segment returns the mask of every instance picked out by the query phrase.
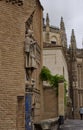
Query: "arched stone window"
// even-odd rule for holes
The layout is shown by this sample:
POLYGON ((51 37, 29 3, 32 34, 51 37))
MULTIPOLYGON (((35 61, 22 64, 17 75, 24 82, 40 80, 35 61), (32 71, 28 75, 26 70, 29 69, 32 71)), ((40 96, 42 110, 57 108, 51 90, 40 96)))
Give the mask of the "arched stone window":
POLYGON ((51 39, 51 44, 55 44, 56 46, 57 41, 55 36, 54 35, 51 39))

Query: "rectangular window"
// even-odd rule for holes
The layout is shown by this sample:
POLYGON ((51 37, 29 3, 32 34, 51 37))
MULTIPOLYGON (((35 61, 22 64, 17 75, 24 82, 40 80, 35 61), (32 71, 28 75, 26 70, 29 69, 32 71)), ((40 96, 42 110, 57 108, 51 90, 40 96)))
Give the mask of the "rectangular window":
POLYGON ((25 127, 24 120, 25 119, 24 114, 24 96, 17 96, 17 125, 16 123, 17 127, 17 130, 20 130, 25 127))
POLYGON ((50 43, 55 45, 56 43, 56 41, 50 41, 52 42, 50 43))

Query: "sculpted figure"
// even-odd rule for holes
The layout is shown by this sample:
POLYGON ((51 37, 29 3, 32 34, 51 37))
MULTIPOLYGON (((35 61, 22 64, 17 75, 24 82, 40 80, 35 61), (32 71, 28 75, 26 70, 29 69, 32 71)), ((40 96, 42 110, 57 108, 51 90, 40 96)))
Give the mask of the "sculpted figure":
POLYGON ((25 52, 30 52, 30 48, 31 44, 34 44, 35 42, 33 39, 32 33, 34 32, 30 30, 28 30, 28 34, 25 35, 25 52))
POLYGON ((28 29, 28 34, 26 34, 25 39, 25 50, 27 59, 27 63, 29 67, 34 66, 36 62, 35 61, 35 46, 36 42, 33 37, 33 31, 29 30, 28 29))

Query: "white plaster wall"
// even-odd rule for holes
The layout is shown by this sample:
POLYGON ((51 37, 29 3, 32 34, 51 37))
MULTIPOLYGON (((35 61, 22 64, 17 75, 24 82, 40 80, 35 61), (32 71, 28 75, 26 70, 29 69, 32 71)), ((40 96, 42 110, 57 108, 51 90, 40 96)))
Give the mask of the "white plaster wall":
POLYGON ((51 49, 53 48, 49 49, 44 49, 43 52, 43 66, 47 66, 50 70, 53 75, 57 74, 62 75, 63 75, 63 66, 64 68, 64 76, 67 82, 68 82, 68 71, 66 61, 61 49, 60 48, 56 49, 58 48, 51 49))

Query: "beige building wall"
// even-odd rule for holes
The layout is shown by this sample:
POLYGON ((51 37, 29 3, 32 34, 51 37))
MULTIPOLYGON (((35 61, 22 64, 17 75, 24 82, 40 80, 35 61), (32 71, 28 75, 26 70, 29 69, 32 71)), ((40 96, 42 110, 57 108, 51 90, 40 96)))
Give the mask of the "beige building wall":
MULTIPOLYGON (((62 47, 56 47, 52 48, 44 48, 43 51, 43 66, 47 66, 53 75, 59 74, 57 75, 63 75, 67 82, 67 91, 68 89, 68 84, 69 86, 68 81, 68 74, 67 65, 62 49, 62 47)), ((60 91, 58 96, 56 96, 56 94, 55 90, 52 90, 54 89, 48 87, 48 89, 44 89, 43 92, 44 90, 44 103, 47 105, 44 105, 45 111, 44 109, 45 115, 44 114, 45 118, 53 118, 59 116, 61 114, 60 111, 60 106, 61 108, 60 104, 61 105, 58 99, 59 97, 59 99, 63 99, 64 96, 62 98, 60 91), (49 99, 50 102, 48 102, 49 101, 45 99, 49 99), (49 109, 51 107, 50 111, 49 113, 49 109), (46 100, 47 102, 45 102, 46 100)), ((62 106, 64 110, 63 110, 65 113, 65 107, 63 102, 62 105, 62 106)), ((64 94, 63 92, 62 95, 64 95, 64 94)), ((67 95, 68 97, 68 92, 67 95)))
MULTIPOLYGON (((51 72, 54 75, 58 74, 59 75, 63 75, 67 82, 67 90, 68 88, 69 83, 68 75, 68 71, 66 57, 67 44, 66 37, 65 29, 63 20, 61 17, 61 23, 60 28, 59 28, 55 26, 50 26, 49 19, 49 17, 47 13, 46 22, 46 26, 44 23, 43 32, 43 66, 49 67, 48 68, 51 72), (65 47, 63 46, 65 43, 65 47)), ((44 117, 47 118, 52 118, 56 117, 61 113, 57 113, 60 111, 58 111, 58 107, 60 106, 58 98, 58 96, 56 96, 56 91, 52 88, 49 86, 45 84, 43 84, 44 102, 44 117), (50 102, 49 103, 47 99, 49 99, 50 102), (50 108, 50 113, 49 111, 50 108)), ((60 96, 59 94, 59 98, 60 100, 60 96)), ((62 98, 64 97, 63 95, 62 98)), ((63 94, 64 96, 64 93, 63 94)), ((64 100, 63 101, 64 103, 64 100)))
MULTIPOLYGON (((24 0, 24 2, 22 6, 18 6, 18 4, 17 3, 13 4, 10 2, 6 3, 6 2, 7 1, 4 0, 0 1, 0 129, 3 130, 25 130, 25 76, 24 51, 25 31, 25 23, 30 16, 33 11, 34 11, 35 7, 36 1, 30 0, 24 0)), ((34 24, 34 29, 35 37, 41 48, 42 44, 42 41, 40 31, 42 31, 42 9, 39 9, 41 7, 38 0, 37 0, 38 4, 36 9, 34 21, 36 21, 39 15, 40 20, 39 20, 35 23, 34 24), (37 11, 39 10, 40 10, 38 14, 37 11), (38 23, 38 27, 37 25, 38 23)))
MULTIPOLYGON (((59 29, 55 30, 53 31, 55 32, 49 32, 49 43, 51 43, 51 41, 56 41, 56 45, 61 45, 61 41, 59 31, 59 29)), ((43 42, 46 42, 46 32, 44 30, 43 35, 43 42)))
POLYGON ((53 75, 59 74, 60 75, 64 75, 65 78, 68 84, 68 74, 67 65, 62 49, 62 47, 55 47, 53 48, 44 48, 43 51, 43 66, 47 66, 50 70, 53 75))
POLYGON ((58 117, 58 105, 57 107, 58 103, 58 97, 56 96, 56 92, 50 87, 49 86, 47 87, 44 86, 43 92, 44 100, 43 104, 44 103, 43 105, 44 109, 43 115, 43 119, 48 119, 58 117))
POLYGON ((59 83, 58 92, 59 96, 58 94, 58 114, 59 116, 63 116, 64 118, 65 114, 65 110, 64 99, 64 83, 62 82, 63 83, 59 83))

